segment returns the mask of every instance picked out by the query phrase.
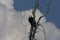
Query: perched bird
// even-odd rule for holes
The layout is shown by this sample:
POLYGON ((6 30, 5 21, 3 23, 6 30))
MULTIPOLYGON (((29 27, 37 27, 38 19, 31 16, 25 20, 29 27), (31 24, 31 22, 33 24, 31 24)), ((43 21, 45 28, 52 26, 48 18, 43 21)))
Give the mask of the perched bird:
POLYGON ((28 20, 31 25, 31 26, 36 27, 36 22, 33 17, 29 17, 28 20))

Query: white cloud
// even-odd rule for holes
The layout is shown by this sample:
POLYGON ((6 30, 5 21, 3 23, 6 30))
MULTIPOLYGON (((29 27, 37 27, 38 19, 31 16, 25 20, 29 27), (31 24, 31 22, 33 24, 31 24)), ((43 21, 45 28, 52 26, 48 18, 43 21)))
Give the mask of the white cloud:
MULTIPOLYGON (((28 17, 33 14, 31 14, 32 13, 32 9, 31 10, 21 11, 21 12, 18 12, 14 10, 9 8, 9 9, 7 9, 8 7, 6 7, 7 4, 6 5, 1 3, 0 3, 0 40, 28 40, 28 36, 29 36, 29 29, 30 29, 30 25, 28 21, 28 17)), ((54 25, 54 23, 51 22, 46 22, 46 20, 45 17, 41 19, 40 23, 45 27, 46 30, 46 38, 47 38, 47 40, 59 40, 60 39, 60 30, 56 28, 56 26, 54 25)), ((40 32, 36 33, 36 39, 39 39, 39 40, 44 40, 44 35, 43 35, 43 32, 40 31, 40 29, 42 29, 41 26, 39 26, 38 30, 40 32)), ((43 15, 39 10, 36 11, 36 22, 39 17, 43 15)), ((9 6, 10 7, 10 6, 9 6)))
POLYGON ((13 9, 13 5, 14 1, 12 0, 0 0, 0 3, 4 4, 8 9, 13 9))

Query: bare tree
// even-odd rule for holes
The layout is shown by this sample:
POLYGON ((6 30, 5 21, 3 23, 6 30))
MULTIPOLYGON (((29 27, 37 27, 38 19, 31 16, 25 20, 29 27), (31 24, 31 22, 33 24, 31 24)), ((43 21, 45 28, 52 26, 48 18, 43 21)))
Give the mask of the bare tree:
POLYGON ((49 12, 50 8, 51 0, 49 0, 49 1, 46 13, 44 16, 40 16, 37 22, 36 23, 35 16, 36 9, 39 9, 39 1, 37 0, 36 1, 35 7, 32 12, 33 18, 32 15, 30 18, 29 16, 29 20, 28 18, 29 22, 31 25, 30 31, 29 40, 33 40, 35 38, 36 30, 37 30, 39 25, 43 28, 44 32, 43 30, 45 39, 46 40, 46 37, 45 28, 43 27, 44 26, 39 23, 40 19, 47 15, 49 12))

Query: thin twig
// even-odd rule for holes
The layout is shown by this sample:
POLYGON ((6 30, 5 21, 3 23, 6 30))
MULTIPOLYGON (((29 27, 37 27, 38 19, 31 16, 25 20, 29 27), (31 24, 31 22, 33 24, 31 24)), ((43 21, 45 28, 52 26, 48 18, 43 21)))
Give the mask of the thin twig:
POLYGON ((49 13, 50 9, 50 6, 52 1, 50 0, 49 0, 48 4, 47 7, 48 5, 47 10, 44 16, 45 16, 49 13))
POLYGON ((45 40, 46 40, 46 34, 44 26, 40 24, 40 25, 43 29, 44 35, 45 40))

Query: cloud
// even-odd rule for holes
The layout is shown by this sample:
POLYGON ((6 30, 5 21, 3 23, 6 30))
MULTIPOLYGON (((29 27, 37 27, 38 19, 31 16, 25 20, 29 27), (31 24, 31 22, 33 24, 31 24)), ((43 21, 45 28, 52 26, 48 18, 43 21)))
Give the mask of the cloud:
MULTIPOLYGON (((32 9, 31 10, 26 10, 26 11, 19 11, 18 13, 16 10, 12 9, 11 5, 13 4, 10 5, 10 2, 8 2, 8 4, 4 4, 4 1, 3 0, 1 0, 3 3, 0 3, 0 40, 28 40, 28 36, 29 36, 30 23, 29 25, 28 18, 30 16, 32 15, 32 9), (6 5, 8 5, 9 4, 9 6, 10 8, 7 7, 6 5)), ((45 31, 46 31, 46 38, 47 38, 47 40, 60 40, 60 30, 56 28, 55 24, 51 22, 48 22, 46 20, 45 17, 40 20, 40 23, 45 27, 46 30, 45 31)), ((38 33, 36 33, 36 39, 38 39, 38 40, 44 40, 44 35, 43 32, 40 31, 40 30, 42 30, 41 26, 39 26, 37 31, 39 31, 38 33)), ((44 15, 39 10, 36 10, 36 22, 40 16, 44 15)), ((6 0, 6 2, 8 1, 6 0)), ((13 3, 13 2, 12 2, 13 3)))
POLYGON ((12 0, 0 0, 0 3, 4 4, 7 8, 8 9, 13 9, 14 8, 13 5, 14 1, 12 0))

